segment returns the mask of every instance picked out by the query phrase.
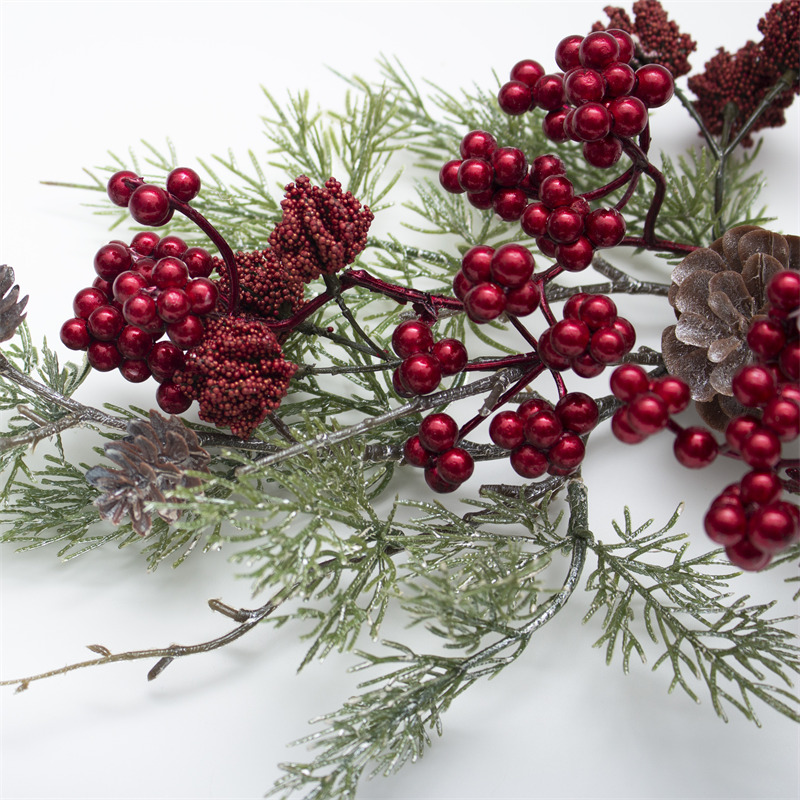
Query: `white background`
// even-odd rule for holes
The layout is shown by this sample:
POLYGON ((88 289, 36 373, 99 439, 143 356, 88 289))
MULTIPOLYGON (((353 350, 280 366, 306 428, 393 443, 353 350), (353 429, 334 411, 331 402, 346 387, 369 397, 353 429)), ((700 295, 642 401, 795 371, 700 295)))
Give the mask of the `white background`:
MULTIPOLYGON (((107 150, 123 153, 142 138, 160 146, 169 135, 187 165, 212 153, 265 151, 258 115, 268 112, 259 85, 279 97, 308 87, 314 101, 336 109, 343 85, 327 68, 378 80, 377 55, 397 55, 420 84, 427 78, 451 91, 469 85, 494 86, 493 69, 501 76, 520 58, 534 57, 551 69, 554 44, 567 33, 585 33, 601 15, 602 2, 519 3, 11 2, 0 2, 0 136, 0 262, 13 265, 24 291, 31 295, 28 319, 35 338, 55 342, 75 291, 89 281, 93 253, 108 237, 104 222, 80 204, 93 199, 79 192, 42 186, 40 180, 83 181, 81 168, 108 164, 107 150)), ((800 792, 798 727, 761 706, 762 730, 734 716, 727 726, 716 718, 706 697, 698 707, 679 691, 668 697, 666 672, 635 663, 629 677, 590 646, 599 635, 599 620, 580 626, 588 595, 580 591, 555 623, 541 631, 526 654, 497 680, 478 686, 457 701, 445 718, 445 735, 418 765, 363 785, 360 798, 796 798, 800 792)), ((277 763, 307 756, 285 743, 308 732, 307 719, 338 707, 356 685, 344 672, 354 659, 335 656, 294 675, 304 650, 290 629, 262 629, 220 652, 175 663, 154 684, 145 682, 146 663, 106 667, 36 684, 25 694, 0 691, 0 798, 256 798, 278 777, 277 763)), ((236 580, 223 552, 193 558, 176 574, 167 565, 148 575, 136 548, 98 552, 62 565, 50 550, 17 555, 7 546, 0 551, 0 676, 7 678, 87 657, 82 645, 99 642, 114 650, 199 641, 223 633, 227 621, 204 608, 206 599, 219 596, 235 606, 252 604, 247 580, 236 580)), ((628 504, 635 520, 665 520, 681 499, 688 503, 679 528, 692 532, 699 550, 706 547, 700 521, 710 498, 742 472, 728 463, 697 475, 675 464, 667 435, 627 449, 598 433, 583 471, 592 494, 591 524, 597 536, 609 538, 609 522, 628 504)), ((691 60, 696 70, 723 44, 733 50, 752 37, 768 2, 666 2, 677 22, 700 42, 691 60)), ((785 129, 767 132, 761 161, 769 187, 763 198, 785 232, 798 230, 798 109, 794 106, 785 129)), ((697 142, 693 125, 676 103, 655 115, 654 148, 676 152, 697 142)), ((782 574, 750 575, 736 585, 758 600, 782 599, 774 613, 794 613, 782 574)), ((109 375, 93 375, 79 396, 88 402, 124 401, 140 389, 109 375)), ((660 304, 657 319, 638 320, 644 342, 670 321, 660 304)), ((420 494, 419 475, 402 477, 397 491, 420 494)))

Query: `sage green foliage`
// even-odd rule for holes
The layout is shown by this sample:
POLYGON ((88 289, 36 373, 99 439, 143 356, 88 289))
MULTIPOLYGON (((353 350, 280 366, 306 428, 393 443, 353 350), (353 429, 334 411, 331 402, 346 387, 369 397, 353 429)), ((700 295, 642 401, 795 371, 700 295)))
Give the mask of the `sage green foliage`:
MULTIPOLYGON (((800 661, 785 619, 768 619, 769 605, 752 605, 734 593, 735 575, 718 552, 690 555, 686 534, 673 531, 678 513, 654 532, 648 522, 634 529, 627 509, 610 542, 588 529, 587 494, 579 477, 568 482, 567 502, 556 492, 532 499, 528 486, 475 488, 465 505, 403 501, 392 488, 402 443, 417 430, 421 415, 414 412, 362 435, 357 423, 389 413, 398 403, 390 385, 393 362, 380 364, 331 303, 311 320, 284 344, 284 353, 301 368, 277 414, 300 442, 356 425, 349 438, 267 466, 234 442, 215 449, 212 473, 203 475, 202 492, 179 490, 169 502, 182 512, 173 526, 156 519, 152 534, 142 541, 125 522, 116 528, 99 521, 93 502, 98 493, 82 477, 89 464, 75 463, 59 436, 39 445, 36 459, 24 444, 0 452, 3 541, 23 549, 52 543, 64 559, 109 542, 140 547, 150 569, 167 560, 177 566, 190 553, 224 546, 235 569, 253 582, 254 591, 292 597, 268 622, 295 626, 308 645, 302 664, 379 639, 387 610, 399 607, 410 622, 428 630, 439 647, 426 654, 394 641, 361 653, 367 678, 360 694, 318 721, 320 728, 304 739, 317 753, 308 762, 288 764, 271 793, 286 798, 299 790, 309 800, 354 798, 363 775, 391 772, 423 755, 451 703, 481 678, 497 675, 521 655, 536 630, 552 619, 578 586, 585 562, 591 602, 586 614, 610 663, 618 653, 627 672, 632 656, 655 659, 653 668, 672 672, 671 684, 697 699, 705 691, 721 718, 731 707, 757 722, 753 697, 800 722, 789 680, 800 661)), ((540 112, 512 118, 499 111, 492 93, 475 90, 454 97, 439 89, 424 97, 400 64, 382 60, 380 84, 348 77, 349 93, 343 110, 318 110, 307 92, 281 101, 268 93, 264 130, 274 147, 265 154, 248 153, 243 165, 231 153, 200 161, 205 187, 193 205, 210 219, 235 249, 262 249, 280 215, 281 187, 302 172, 320 184, 332 175, 376 212, 392 202, 400 181, 416 180, 417 197, 405 207, 415 244, 403 244, 400 229, 390 238, 372 238, 357 262, 382 278, 431 291, 448 291, 462 252, 474 244, 524 240, 519 229, 440 191, 435 172, 458 153, 458 142, 469 129, 491 130, 501 145, 519 145, 529 157, 556 149, 542 134, 540 112), (431 247, 418 247, 419 231, 431 235, 431 247)), ((713 161, 700 149, 675 160, 662 158, 670 188, 660 220, 659 236, 706 245, 714 223, 713 161)), ((61 365, 47 346, 37 352, 24 325, 3 354, 19 369, 69 397, 86 375, 87 365, 61 365)), ((753 210, 760 183, 753 155, 728 162, 726 202, 721 213, 726 225, 763 221, 763 212, 753 210)), ((38 424, 13 410, 24 403, 44 422, 57 421, 66 411, 0 375, 0 410, 8 411, 6 436, 29 432, 38 424)), ((384 348, 403 310, 371 292, 349 290, 342 299, 373 340, 384 348)), ((180 162, 171 143, 165 152, 145 143, 143 156, 116 157, 83 188, 104 190, 106 173, 129 167, 157 183, 180 162)), ((437 336, 473 337, 481 356, 512 351, 499 324, 477 327, 455 314, 437 323, 437 336)), ((614 176, 587 166, 575 144, 557 147, 579 191, 601 185, 614 176)), ((644 177, 626 210, 630 234, 640 234, 652 188, 644 177)), ((268 420, 256 436, 275 451, 288 445, 268 420)), ((178 216, 168 229, 198 244, 208 244, 178 216)), ((116 226, 127 221, 127 212, 98 204, 116 226)), ((147 413, 140 409, 108 408, 118 419, 147 413)), ((122 435, 93 425, 97 442, 122 435)), ((798 560, 796 546, 777 561, 798 560)), ((201 435, 210 433, 208 426, 192 425, 201 435)))

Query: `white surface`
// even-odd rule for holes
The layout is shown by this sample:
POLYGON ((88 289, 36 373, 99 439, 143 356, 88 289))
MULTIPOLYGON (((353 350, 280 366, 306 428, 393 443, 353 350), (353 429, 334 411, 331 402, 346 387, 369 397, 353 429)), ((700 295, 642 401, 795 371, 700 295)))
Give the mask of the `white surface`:
MULTIPOLYGON (((31 294, 28 317, 35 337, 55 342, 72 296, 90 271, 93 253, 108 238, 105 223, 80 205, 88 198, 79 192, 41 186, 40 180, 82 181, 81 167, 107 164, 106 150, 122 153, 143 138, 160 145, 168 135, 190 167, 197 155, 265 149, 258 116, 267 112, 258 84, 278 96, 309 87, 314 101, 334 108, 344 88, 326 67, 375 79, 377 54, 397 55, 413 75, 452 90, 474 83, 489 87, 520 58, 534 57, 551 68, 553 47, 564 34, 589 31, 604 3, 218 3, 4 2, 0 3, 0 135, 0 262, 13 264, 22 288, 31 294)), ((763 707, 762 731, 734 716, 728 726, 717 720, 706 698, 698 708, 683 695, 666 696, 667 674, 635 663, 629 677, 590 646, 599 635, 599 624, 579 625, 588 598, 580 591, 555 623, 540 631, 528 652, 499 679, 471 690, 445 716, 445 734, 420 763, 387 780, 364 784, 359 798, 796 798, 800 792, 798 727, 763 707)), ((290 629, 263 629, 216 653, 177 662, 153 684, 145 682, 146 663, 102 668, 36 684, 23 695, 0 691, 0 798, 256 798, 278 776, 277 763, 307 755, 284 744, 308 732, 307 719, 336 707, 353 691, 354 680, 342 674, 353 659, 334 657, 294 675, 303 650, 290 629)), ((63 566, 50 550, 18 556, 7 547, 0 551, 0 675, 10 677, 87 657, 83 645, 99 641, 114 650, 200 640, 222 633, 226 621, 205 610, 206 598, 221 597, 234 606, 251 604, 247 582, 235 580, 222 552, 191 559, 176 575, 166 567, 147 575, 135 548, 98 552, 63 566)), ((592 494, 592 526, 600 537, 628 502, 636 519, 665 519, 681 499, 688 503, 681 530, 692 530, 704 549, 699 521, 710 496, 741 473, 729 464, 697 475, 672 462, 667 438, 657 438, 633 450, 596 435, 584 472, 592 494)), ((722 43, 732 49, 757 36, 756 23, 767 2, 669 2, 672 16, 701 43, 691 62, 698 70, 722 43)), ((785 129, 767 132, 761 161, 770 189, 763 197, 784 230, 798 229, 798 106, 794 106, 785 129)), ((675 152, 697 140, 692 124, 675 103, 658 113, 654 126, 655 148, 675 152)), ((782 577, 774 572, 743 581, 755 599, 785 598, 777 612, 793 612, 782 577)), ((124 400, 122 380, 95 374, 84 389, 84 397, 124 400)), ((416 474, 399 485, 399 491, 418 491, 416 474)))

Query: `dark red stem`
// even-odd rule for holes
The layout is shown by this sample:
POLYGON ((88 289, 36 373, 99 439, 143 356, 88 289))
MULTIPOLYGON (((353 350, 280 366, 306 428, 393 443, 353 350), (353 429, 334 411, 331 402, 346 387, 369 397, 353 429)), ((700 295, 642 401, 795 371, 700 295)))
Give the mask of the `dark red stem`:
POLYGON ((435 309, 463 310, 463 304, 457 298, 436 295, 391 284, 375 277, 362 269, 351 269, 342 274, 340 280, 342 289, 358 286, 383 295, 403 304, 410 303, 419 304, 435 316, 435 309))
POLYGON ((599 199, 609 194, 629 181, 635 178, 638 172, 633 165, 615 179, 603 186, 579 195, 587 201, 599 199))

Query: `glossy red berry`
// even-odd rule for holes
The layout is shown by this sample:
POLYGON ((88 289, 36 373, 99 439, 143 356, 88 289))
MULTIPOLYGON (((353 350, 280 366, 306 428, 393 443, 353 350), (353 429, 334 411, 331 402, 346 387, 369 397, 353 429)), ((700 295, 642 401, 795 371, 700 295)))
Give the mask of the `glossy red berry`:
POLYGON ((566 271, 573 272, 577 272, 582 271, 590 266, 594 255, 594 247, 588 238, 584 236, 581 236, 573 242, 566 244, 557 244, 555 255, 558 264, 563 267, 566 271))
POLYGON ((597 376, 605 370, 605 365, 597 362, 588 351, 578 356, 573 357, 570 361, 570 367, 574 373, 580 377, 587 378, 592 378, 597 376))
POLYGON ((563 432, 563 425, 553 410, 542 410, 527 418, 524 424, 524 433, 526 441, 533 446, 542 449, 551 448, 559 439, 563 432))
POLYGON ((609 168, 618 162, 622 154, 622 146, 621 142, 617 136, 612 134, 600 140, 584 142, 582 150, 584 158, 590 165, 599 168, 605 169, 609 168))
POLYGON ((741 447, 741 454, 744 460, 754 469, 763 470, 772 468, 780 461, 781 448, 779 439, 770 429, 758 428, 743 440, 741 447))
POLYGON ((127 270, 118 275, 113 281, 112 290, 113 297, 118 303, 123 304, 129 299, 139 292, 147 288, 149 284, 146 278, 140 273, 131 270, 127 270))
POLYGON ((201 186, 201 181, 199 176, 193 169, 186 167, 180 167, 171 171, 167 177, 166 186, 167 191, 176 197, 177 199, 187 203, 194 199, 199 193, 201 186))
POLYGON ((637 136, 645 130, 648 120, 648 114, 646 106, 639 98, 631 96, 625 96, 614 99, 607 108, 612 119, 612 130, 617 136, 630 137, 637 136))
POLYGON ((152 283, 158 288, 163 290, 172 288, 181 289, 186 285, 189 279, 188 269, 183 261, 174 257, 166 257, 158 260, 153 268, 152 277, 152 283))
POLYGON ((440 340, 434 344, 431 353, 438 361, 443 375, 447 376, 456 374, 462 371, 466 365, 468 360, 468 356, 467 351, 464 345, 460 340, 452 338, 448 338, 440 340))
POLYGON ((771 555, 760 550, 751 543, 747 537, 738 542, 725 548, 726 554, 731 563, 743 570, 750 571, 759 571, 768 565, 771 559, 771 555))
POLYGON ((150 256, 154 251, 160 241, 160 237, 154 231, 141 231, 134 236, 131 242, 130 248, 140 255, 145 256, 150 256))
POLYGON ((779 501, 755 510, 748 523, 748 539, 757 549, 765 553, 776 554, 797 541, 799 533, 796 518, 789 504, 783 501, 779 501))
POLYGON ((101 247, 97 252, 94 258, 94 264, 95 272, 104 280, 111 282, 121 273, 131 268, 132 262, 129 249, 124 245, 116 242, 112 242, 101 247))
POLYGON ((127 207, 134 190, 137 187, 128 185, 128 182, 140 183, 141 179, 133 172, 124 170, 117 172, 111 176, 107 184, 107 192, 109 197, 114 204, 123 207, 127 207))
POLYGON ((626 223, 621 213, 614 208, 598 209, 588 214, 584 221, 586 236, 596 248, 608 248, 616 246, 623 240, 626 232, 626 223))
POLYGON ((81 318, 75 318, 65 321, 60 330, 60 338, 63 344, 70 349, 75 350, 85 350, 88 346, 91 340, 87 327, 86 320, 81 318))
POLYGON ((154 344, 147 358, 148 365, 155 379, 161 383, 170 380, 177 370, 185 368, 185 356, 181 349, 170 342, 162 341, 154 344))
POLYGON ((713 504, 706 514, 704 520, 704 527, 710 539, 720 545, 727 546, 733 545, 743 540, 747 531, 747 518, 741 503, 735 502, 720 504, 713 504))
POLYGON ((602 76, 605 83, 605 98, 607 99, 620 97, 629 95, 635 85, 636 80, 634 70, 626 63, 620 61, 616 61, 608 65, 602 69, 602 76))
POLYGON ((776 435, 780 441, 785 442, 794 441, 800 434, 800 406, 792 400, 776 397, 764 406, 762 418, 762 424, 776 435))
POLYGON ((676 414, 681 412, 687 408, 691 399, 690 389, 687 384, 680 379, 672 376, 665 376, 652 382, 651 389, 654 393, 661 397, 664 401, 670 414, 676 414))
POLYGON ((107 304, 109 300, 105 293, 99 289, 92 287, 88 287, 77 292, 74 298, 72 308, 76 317, 84 319, 88 319, 92 312, 96 309, 107 304))
POLYGON ((670 100, 674 93, 674 81, 672 75, 667 68, 659 64, 648 64, 638 69, 635 74, 637 80, 633 95, 638 98, 649 108, 654 108, 662 106, 670 100))
POLYGON ((469 249, 462 258, 462 264, 461 268, 464 274, 471 282, 476 283, 484 282, 490 280, 492 258, 495 252, 494 248, 484 245, 478 245, 469 249))
POLYGON ((152 376, 145 361, 141 360, 133 360, 127 359, 122 361, 118 369, 120 373, 127 381, 135 383, 143 382, 152 376))
POLYGON ((617 330, 610 326, 599 329, 592 334, 589 351, 592 357, 599 363, 609 365, 619 363, 628 351, 624 338, 617 330))
POLYGON ((615 397, 624 402, 629 402, 638 395, 649 391, 649 378, 641 366, 632 364, 625 364, 616 368, 612 373, 610 379, 610 388, 615 397))
POLYGON ((605 31, 595 31, 588 34, 581 43, 579 49, 580 63, 587 67, 602 68, 618 60, 620 53, 619 43, 613 35, 605 31))
POLYGON ((584 218, 580 213, 568 206, 555 209, 549 215, 546 225, 546 234, 554 241, 560 244, 575 242, 584 231, 584 218))
POLYGON ((510 115, 519 115, 524 113, 532 107, 533 101, 532 88, 520 81, 509 81, 502 85, 498 93, 498 103, 501 109, 506 113, 510 115))
POLYGON ((429 354, 420 353, 407 357, 399 367, 401 381, 407 389, 417 395, 427 394, 435 390, 441 381, 442 373, 438 360, 429 354))
POLYGON ((728 424, 725 431, 725 435, 726 441, 730 448, 736 452, 740 452, 745 439, 760 428, 760 420, 754 416, 748 415, 744 415, 732 419, 728 424))
POLYGON ((479 323, 487 322, 496 318, 505 311, 506 299, 503 291, 496 283, 487 282, 477 284, 466 296, 464 300, 465 309, 470 319, 479 323))
POLYGON ((191 309, 191 302, 186 293, 182 290, 173 288, 164 290, 158 295, 156 303, 159 315, 161 319, 168 323, 176 323, 185 318, 191 309))
POLYGON ((598 102, 603 99, 605 92, 605 83, 601 74, 597 70, 578 67, 568 71, 565 75, 563 84, 565 97, 569 104, 576 106, 591 102, 598 102))
POLYGON ((216 283, 202 277, 198 277, 189 281, 186 285, 184 290, 190 302, 191 308, 191 312, 198 315, 203 315, 212 312, 217 305, 218 297, 218 291, 216 283))
POLYGON ((523 444, 511 451, 510 460, 511 465, 516 473, 525 478, 532 479, 541 476, 545 474, 549 465, 546 456, 539 450, 528 444, 523 444))
POLYGON ((545 136, 550 140, 556 143, 566 142, 569 138, 565 130, 565 122, 568 112, 567 108, 560 108, 547 113, 542 121, 542 129, 545 136))
POLYGON ((571 319, 565 319, 556 323, 551 329, 551 346, 564 357, 571 358, 580 355, 586 350, 591 338, 591 334, 587 326, 582 321, 571 319))
POLYGON ((778 361, 781 372, 788 380, 797 383, 800 379, 800 343, 796 340, 786 344, 782 350, 778 361))
POLYGON ((171 219, 172 213, 169 196, 165 190, 157 186, 149 184, 143 184, 136 189, 131 196, 128 206, 131 215, 135 221, 143 225, 158 227, 164 225, 171 219))
POLYGON ((506 221, 515 221, 520 219, 527 205, 527 198, 524 192, 518 188, 505 188, 496 190, 492 194, 492 207, 495 213, 502 219, 506 221))
POLYGON ((180 414, 186 411, 191 406, 192 400, 177 386, 171 382, 164 382, 159 387, 156 393, 156 399, 160 408, 169 414, 180 414))
POLYGON ((122 312, 126 322, 132 325, 146 329, 149 329, 158 324, 158 312, 156 302, 150 295, 143 293, 139 293, 126 301, 123 306, 122 312))
POLYGON ((517 412, 508 410, 497 413, 492 419, 489 426, 489 435, 493 443, 504 449, 512 450, 522 444, 524 440, 524 425, 522 417, 517 412))
POLYGON ((540 302, 540 292, 538 286, 530 280, 521 286, 516 288, 510 289, 506 292, 506 304, 505 309, 507 313, 518 317, 525 316, 535 311, 540 302))
POLYGON ((432 490, 438 493, 449 493, 455 491, 458 487, 458 485, 445 480, 439 473, 437 466, 434 464, 425 468, 424 475, 425 481, 432 490))
POLYGON ((186 264, 190 278, 197 278, 199 277, 208 278, 213 270, 213 265, 211 256, 209 252, 203 248, 197 247, 189 247, 180 259, 186 264))
POLYGON ((537 345, 537 352, 542 362, 551 370, 562 371, 570 368, 570 360, 553 347, 552 340, 552 328, 547 328, 540 336, 537 345))
POLYGON ((555 59, 556 63, 561 70, 565 72, 576 67, 580 66, 580 46, 583 40, 582 36, 575 34, 564 37, 557 45, 555 51, 555 59))
POLYGON ((514 243, 510 243, 500 246, 493 254, 491 260, 491 280, 507 288, 518 288, 529 280, 533 272, 535 264, 532 254, 524 246, 514 243))
POLYGON ((203 341, 205 330, 202 321, 196 315, 188 314, 180 320, 167 324, 167 333, 172 342, 178 347, 184 350, 189 349, 198 345, 203 341))
POLYGON ((597 404, 593 398, 583 392, 570 392, 560 399, 555 408, 556 415, 560 420, 565 431, 581 436, 585 435, 595 428, 599 420, 599 410, 597 404))
POLYGON ((440 477, 447 482, 458 485, 469 479, 472 475, 474 471, 474 461, 471 455, 465 450, 461 448, 451 448, 440 455, 436 461, 436 466, 440 477))
POLYGON ((666 405, 662 399, 653 393, 647 392, 633 398, 628 405, 626 421, 635 432, 647 436, 651 435, 663 429, 667 424, 669 417, 666 405))
POLYGON ((459 270, 455 275, 453 281, 453 292, 456 297, 463 302, 467 294, 476 285, 468 279, 462 270, 459 270))
POLYGON ((579 314, 581 320, 593 331, 602 328, 611 326, 617 317, 617 309, 616 305, 612 299, 605 295, 590 295, 585 298, 581 304, 579 314))
POLYGON ((490 188, 483 191, 475 192, 467 192, 467 200, 472 206, 480 210, 488 210, 493 208, 494 198, 494 192, 492 188, 490 188))
POLYGON ((609 29, 605 32, 614 36, 617 41, 619 48, 618 60, 623 63, 628 64, 633 57, 634 53, 634 43, 630 34, 623 30, 619 29, 609 29))
POLYGON ((753 470, 745 475, 740 482, 740 497, 742 504, 746 506, 751 504, 762 505, 767 505, 779 500, 782 492, 782 485, 781 481, 774 472, 765 470, 753 470))
POLYGON ((392 374, 392 385, 393 389, 398 396, 402 398, 410 398, 415 396, 415 393, 406 387, 403 383, 399 368, 396 368, 392 374))
POLYGON ((153 346, 153 337, 140 328, 130 325, 126 325, 119 334, 116 344, 120 352, 125 359, 137 360, 146 358, 149 354, 153 346))
POLYGON ((551 467, 555 467, 559 472, 558 474, 568 473, 574 471, 583 461, 585 454, 585 446, 583 442, 576 434, 566 433, 549 449, 547 456, 548 461, 551 467))
POLYGON ((627 406, 617 409, 612 418, 611 425, 612 431, 617 439, 627 444, 636 444, 645 440, 647 435, 638 432, 631 427, 627 406))
POLYGON ((537 237, 547 234, 547 225, 551 210, 541 203, 531 203, 525 209, 521 217, 520 223, 523 231, 530 236, 537 237))
POLYGON ((87 328, 89 333, 96 339, 102 341, 112 341, 118 336, 125 324, 122 314, 118 309, 109 305, 105 305, 97 308, 89 315, 87 322, 87 328))
POLYGON ((465 160, 472 158, 489 159, 497 146, 497 142, 494 136, 485 131, 479 130, 475 130, 466 134, 462 139, 460 146, 460 150, 461 158, 465 160))
POLYGON ((113 342, 107 341, 94 341, 89 344, 87 351, 87 357, 90 365, 96 370, 105 372, 114 370, 122 363, 122 357, 113 342))
POLYGON ((611 130, 613 120, 608 110, 601 104, 597 102, 588 102, 575 109, 570 122, 571 130, 579 141, 585 142, 598 141, 607 137, 611 130))
POLYGON ((419 320, 407 320, 399 324, 392 334, 391 346, 395 353, 402 359, 418 353, 430 353, 434 343, 432 332, 428 325, 419 320))
POLYGON ((434 413, 424 418, 421 422, 418 435, 421 443, 424 447, 434 453, 442 453, 454 446, 458 437, 459 429, 458 425, 452 417, 443 413, 434 413))
POLYGON ((747 345, 760 360, 768 361, 778 357, 786 342, 786 337, 782 325, 774 319, 768 318, 757 318, 752 321, 747 334, 747 345))
POLYGON ((707 429, 696 427, 688 427, 677 434, 673 448, 676 458, 685 467, 694 469, 706 467, 714 461, 718 454, 719 447, 713 435, 707 429))
POLYGON ((404 458, 407 463, 413 466, 423 468, 431 465, 434 457, 434 453, 423 446, 418 435, 414 435, 405 442, 404 449, 404 458))
POLYGON ((513 66, 510 72, 510 80, 519 81, 532 88, 535 84, 545 73, 543 66, 538 62, 530 59, 526 59, 518 62, 513 66))
POLYGON ((745 406, 758 407, 766 405, 776 394, 776 386, 772 371, 761 365, 749 365, 740 369, 733 378, 731 386, 736 399, 745 406))
POLYGON ((773 307, 783 311, 792 311, 800 306, 800 272, 786 270, 776 274, 771 278, 767 287, 767 296, 773 307))
POLYGON ((569 206, 574 199, 574 188, 572 182, 563 175, 550 175, 542 180, 538 190, 540 201, 551 210, 563 206, 569 206))

